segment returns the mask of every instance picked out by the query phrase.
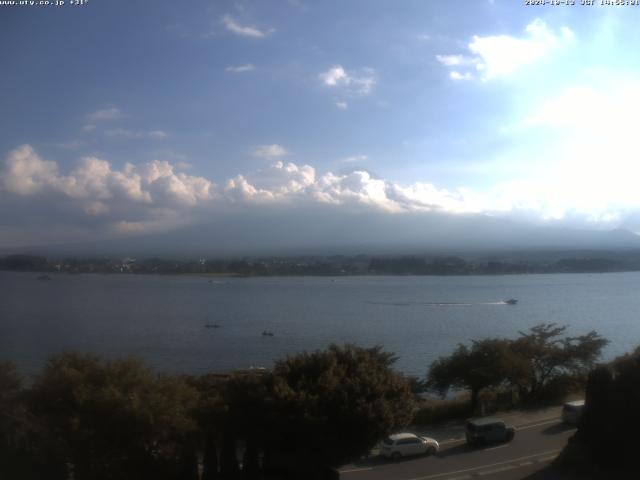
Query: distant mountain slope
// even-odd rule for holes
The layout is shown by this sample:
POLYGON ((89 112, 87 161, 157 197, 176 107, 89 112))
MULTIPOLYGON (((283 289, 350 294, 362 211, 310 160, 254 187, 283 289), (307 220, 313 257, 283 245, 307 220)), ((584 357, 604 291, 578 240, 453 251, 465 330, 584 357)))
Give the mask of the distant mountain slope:
POLYGON ((26 251, 46 254, 69 255, 131 255, 158 256, 258 255, 383 253, 474 251, 563 250, 611 250, 640 248, 640 236, 625 230, 597 231, 530 225, 487 216, 422 214, 382 215, 345 214, 335 215, 328 209, 313 215, 267 214, 253 217, 249 220, 243 215, 242 222, 230 215, 211 224, 194 226, 174 231, 110 240, 33 248, 6 249, 4 253, 26 251))

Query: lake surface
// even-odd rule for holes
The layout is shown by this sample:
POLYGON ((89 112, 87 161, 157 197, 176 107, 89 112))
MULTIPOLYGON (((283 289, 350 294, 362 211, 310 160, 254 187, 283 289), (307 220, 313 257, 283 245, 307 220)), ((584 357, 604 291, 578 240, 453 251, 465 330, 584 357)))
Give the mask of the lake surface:
POLYGON ((88 351, 108 357, 137 355, 159 370, 196 373, 272 365, 273 361, 289 353, 322 348, 333 342, 354 342, 364 347, 379 344, 400 356, 395 368, 409 374, 423 375, 433 359, 451 352, 457 343, 490 336, 516 337, 519 332, 544 321, 570 325, 570 334, 582 334, 594 329, 612 342, 605 350, 605 360, 630 350, 640 343, 640 273, 437 277, 362 277, 210 278, 195 276, 84 275, 52 274, 50 280, 38 280, 35 273, 0 272, 0 358, 14 361, 24 373, 36 373, 51 354, 66 350, 88 351), (514 306, 503 304, 502 300, 514 297, 520 301, 514 306), (220 328, 204 328, 206 323, 219 324, 220 328), (271 337, 261 335, 265 329, 275 334, 271 337))

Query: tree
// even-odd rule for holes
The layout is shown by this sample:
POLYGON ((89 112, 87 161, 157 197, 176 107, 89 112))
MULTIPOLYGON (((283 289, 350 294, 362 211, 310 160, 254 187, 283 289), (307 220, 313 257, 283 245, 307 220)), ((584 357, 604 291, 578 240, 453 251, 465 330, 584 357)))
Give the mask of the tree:
POLYGON ((391 431, 410 423, 414 412, 414 399, 406 379, 391 369, 395 359, 394 355, 383 351, 381 347, 363 348, 348 344, 343 346, 331 345, 327 350, 290 356, 276 363, 271 380, 271 393, 273 400, 270 431, 272 452, 306 472, 310 469, 318 471, 325 467, 336 467, 368 453, 377 442, 391 431))
POLYGON ((218 478, 218 450, 221 440, 224 422, 228 408, 223 398, 222 392, 227 381, 226 377, 222 377, 214 374, 206 374, 188 378, 190 385, 195 388, 198 393, 198 402, 194 414, 200 435, 201 448, 203 452, 203 467, 202 480, 214 480, 218 478))
POLYGON ((455 351, 449 356, 441 357, 433 362, 429 371, 427 382, 429 388, 437 391, 443 395, 452 387, 469 389, 471 393, 471 410, 476 411, 479 395, 484 388, 497 387, 505 383, 510 376, 513 368, 514 362, 509 340, 495 338, 473 341, 470 348, 460 343, 455 351))
MULTIPOLYGON (((34 472, 30 471, 36 466, 32 463, 33 458, 30 454, 31 450, 31 438, 33 434, 33 429, 24 399, 25 391, 23 387, 23 381, 14 364, 10 362, 0 362, 0 478, 22 479, 31 477, 34 472)), ((55 478, 54 472, 50 472, 53 478, 55 478)))
POLYGON ((471 393, 471 409, 476 410, 479 394, 483 389, 509 385, 517 388, 523 400, 536 400, 551 382, 565 375, 583 378, 594 365, 602 349, 608 342, 593 331, 578 337, 561 337, 567 327, 551 324, 534 325, 527 334, 520 331, 520 337, 514 340, 506 339, 488 339, 472 341, 470 347, 460 344, 451 355, 442 357, 433 362, 427 376, 427 386, 443 394, 451 387, 468 389, 471 393))
POLYGON ((519 359, 517 372, 510 380, 519 390, 522 398, 535 399, 548 384, 552 380, 563 374, 580 375, 584 376, 592 369, 600 355, 602 348, 609 342, 594 331, 578 337, 560 337, 566 330, 567 326, 559 326, 554 323, 546 323, 532 327, 528 333, 520 332, 520 337, 512 342, 512 350, 519 359))
POLYGON ((187 450, 193 446, 195 426, 190 414, 197 398, 194 391, 181 378, 155 375, 137 359, 127 359, 108 362, 92 355, 69 353, 55 356, 49 361, 33 386, 30 397, 31 409, 47 435, 49 445, 55 445, 55 456, 58 465, 73 464, 75 479, 132 479, 136 478, 183 479, 189 476, 196 478, 195 465, 186 464, 194 458, 187 450))
POLYGON ((231 472, 231 477, 235 474, 234 470, 237 463, 236 458, 235 440, 239 438, 244 439, 245 449, 243 460, 242 478, 248 480, 259 478, 260 465, 258 457, 259 453, 270 440, 269 435, 269 421, 271 413, 272 398, 269 388, 270 373, 265 372, 246 372, 233 374, 224 385, 223 396, 228 407, 227 420, 225 426, 225 432, 229 448, 227 449, 229 453, 223 458, 231 466, 226 468, 231 472))
POLYGON ((573 459, 577 467, 593 469, 594 464, 604 468, 606 475, 612 478, 637 478, 637 435, 640 428, 640 413, 637 408, 640 403, 640 346, 634 352, 617 358, 608 365, 600 365, 589 374, 585 399, 585 411, 578 425, 578 430, 567 449, 569 459, 573 459))

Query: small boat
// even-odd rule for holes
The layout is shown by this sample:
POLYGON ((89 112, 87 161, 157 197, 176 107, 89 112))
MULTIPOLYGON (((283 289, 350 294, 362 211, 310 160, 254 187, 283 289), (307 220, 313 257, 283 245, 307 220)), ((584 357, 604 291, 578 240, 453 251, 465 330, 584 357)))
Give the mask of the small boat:
POLYGON ((219 325, 215 323, 211 324, 212 323, 208 323, 203 326, 206 328, 217 328, 221 327, 219 325))
POLYGON ((512 299, 504 300, 505 305, 506 304, 511 305, 516 305, 518 301, 517 299, 511 298, 512 299))
POLYGON ((265 330, 262 333, 263 336, 274 336, 273 332, 265 330))
POLYGON ((37 277, 38 280, 51 280, 51 277, 49 275, 45 274, 37 277))

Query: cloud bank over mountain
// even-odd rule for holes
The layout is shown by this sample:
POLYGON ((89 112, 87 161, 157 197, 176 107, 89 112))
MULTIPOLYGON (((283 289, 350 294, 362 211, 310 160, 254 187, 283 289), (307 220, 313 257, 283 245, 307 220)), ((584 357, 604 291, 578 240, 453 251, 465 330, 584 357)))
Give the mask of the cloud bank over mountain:
MULTIPOLYGON (((434 230, 443 226, 442 219, 452 218, 457 226, 451 236, 465 235, 464 226, 467 222, 470 236, 479 224, 469 216, 489 217, 495 221, 523 221, 561 226, 604 229, 618 227, 623 214, 630 222, 635 218, 631 213, 612 210, 610 215, 594 218, 591 212, 581 212, 568 205, 564 212, 554 211, 551 217, 544 207, 544 191, 540 190, 538 199, 530 198, 532 191, 523 189, 524 196, 519 197, 515 191, 509 191, 508 202, 499 187, 486 193, 463 188, 448 190, 426 182, 417 182, 407 185, 381 178, 361 169, 339 173, 331 172, 319 173, 313 166, 277 160, 265 168, 218 182, 186 172, 178 165, 159 160, 137 165, 126 163, 120 168, 95 156, 81 157, 70 171, 63 172, 56 161, 44 159, 29 145, 22 145, 7 154, 0 170, 0 199, 2 247, 9 247, 135 236, 211 224, 223 219, 226 224, 244 225, 257 222, 262 225, 260 235, 276 244, 289 244, 296 236, 291 234, 303 227, 319 236, 324 222, 332 234, 323 241, 335 244, 361 243, 371 235, 383 237, 390 245, 436 235, 434 230), (380 223, 380 228, 366 229, 374 220, 380 223)), ((300 243, 322 245, 321 238, 301 238, 300 243)), ((437 233, 442 243, 447 243, 446 230, 437 233)))

